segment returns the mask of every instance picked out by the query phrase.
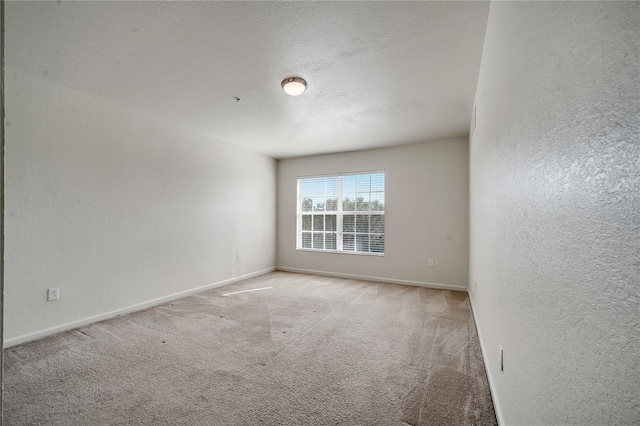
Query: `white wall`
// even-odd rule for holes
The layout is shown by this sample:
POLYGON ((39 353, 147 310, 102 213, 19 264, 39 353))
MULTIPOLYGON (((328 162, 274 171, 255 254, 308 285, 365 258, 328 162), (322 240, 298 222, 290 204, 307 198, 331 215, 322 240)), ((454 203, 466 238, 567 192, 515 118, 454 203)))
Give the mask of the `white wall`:
POLYGON ((468 138, 458 138, 398 147, 282 160, 278 161, 278 224, 277 241, 278 251, 277 266, 286 270, 311 271, 343 276, 357 276, 403 283, 441 286, 466 290, 468 277, 468 138), (301 251, 296 251, 296 185, 298 177, 370 170, 384 170, 386 175, 385 257, 301 251), (434 258, 434 268, 429 268, 426 261, 430 258, 434 258))
POLYGON ((492 2, 477 92, 477 125, 470 143, 470 292, 491 381, 505 424, 578 424, 585 425, 640 423, 639 265, 640 135, 639 3, 595 2, 492 2), (504 372, 499 371, 497 359, 500 343, 504 349, 504 372))
POLYGON ((174 294, 275 267, 275 196, 276 162, 272 159, 197 135, 78 92, 14 72, 9 68, 6 75, 6 132, 5 339, 11 345, 174 294), (46 302, 47 287, 60 287, 60 301, 46 302), (232 253, 236 248, 241 262, 233 263, 232 253))

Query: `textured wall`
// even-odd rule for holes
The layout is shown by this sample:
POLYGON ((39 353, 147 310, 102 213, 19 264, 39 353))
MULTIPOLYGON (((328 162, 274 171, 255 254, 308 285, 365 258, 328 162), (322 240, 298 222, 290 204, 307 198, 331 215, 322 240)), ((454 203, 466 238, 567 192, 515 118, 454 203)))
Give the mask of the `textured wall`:
POLYGON ((6 77, 6 203, 5 338, 14 341, 63 325, 275 266, 275 194, 276 165, 274 160, 179 129, 137 113, 66 88, 25 76, 8 69, 6 77), (46 302, 47 287, 60 287, 60 301, 46 302), (234 248, 240 256, 240 262, 232 262, 234 248))
POLYGON ((640 421, 639 267, 640 139, 639 3, 595 2, 525 3, 494 2, 491 6, 476 99, 478 121, 470 142, 470 289, 490 377, 506 424, 628 424, 640 421), (504 346, 505 372, 498 371, 498 344, 504 346))
POLYGON ((283 268, 367 277, 417 284, 440 284, 465 289, 468 277, 468 138, 457 138, 407 146, 283 160, 278 161, 278 222, 277 243, 278 247, 277 266, 283 268), (386 174, 385 257, 375 256, 296 251, 296 185, 298 177, 384 169, 386 174), (434 258, 434 267, 428 267, 428 258, 434 258))

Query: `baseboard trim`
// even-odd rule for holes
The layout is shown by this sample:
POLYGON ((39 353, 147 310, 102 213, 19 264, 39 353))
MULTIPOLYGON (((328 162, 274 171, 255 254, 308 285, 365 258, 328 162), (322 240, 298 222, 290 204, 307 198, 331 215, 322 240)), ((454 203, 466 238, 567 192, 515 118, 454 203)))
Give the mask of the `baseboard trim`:
POLYGON ((277 266, 276 270, 280 271, 298 273, 310 274, 324 276, 372 281, 407 285, 438 289, 450 290, 467 292, 468 291, 467 287, 445 284, 434 283, 414 281, 379 277, 349 274, 303 269, 286 267, 284 266, 277 266))
POLYGON ((492 359, 487 356, 486 346, 483 344, 483 340, 481 330, 473 303, 473 299, 469 297, 472 313, 474 320, 477 332, 480 345, 481 351, 484 361, 485 369, 491 394, 498 423, 499 426, 505 425, 496 389, 494 382, 487 366, 487 359, 492 359))
POLYGON ((150 308, 168 302, 239 281, 272 272, 277 269, 274 267, 269 268, 214 283, 209 284, 192 289, 183 291, 111 311, 97 315, 66 323, 35 332, 8 339, 4 341, 4 349, 14 346, 43 338, 55 334, 97 322, 109 319, 122 315, 150 308))

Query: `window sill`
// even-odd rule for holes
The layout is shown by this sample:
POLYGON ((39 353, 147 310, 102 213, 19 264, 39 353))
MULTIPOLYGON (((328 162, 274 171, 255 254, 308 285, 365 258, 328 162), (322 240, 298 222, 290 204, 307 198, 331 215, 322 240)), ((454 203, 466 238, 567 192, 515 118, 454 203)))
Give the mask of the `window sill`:
POLYGON ((386 253, 359 252, 328 250, 311 249, 305 248, 296 248, 296 251, 310 252, 323 253, 337 254, 356 255, 384 257, 386 253))

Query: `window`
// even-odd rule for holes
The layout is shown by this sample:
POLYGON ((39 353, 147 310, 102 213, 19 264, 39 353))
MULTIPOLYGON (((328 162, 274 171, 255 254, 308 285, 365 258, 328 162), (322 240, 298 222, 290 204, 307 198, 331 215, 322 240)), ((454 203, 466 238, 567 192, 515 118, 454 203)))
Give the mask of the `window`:
POLYGON ((317 250, 338 252, 384 254, 385 216, 385 172, 303 178, 298 180, 297 229, 297 250, 317 250))

